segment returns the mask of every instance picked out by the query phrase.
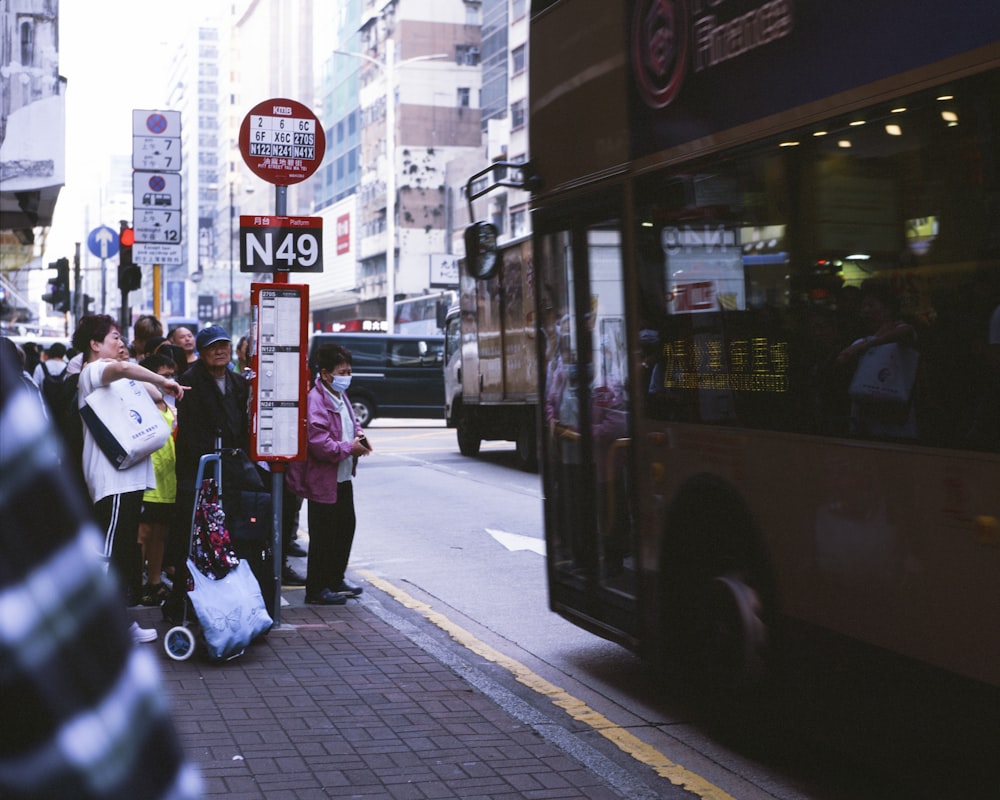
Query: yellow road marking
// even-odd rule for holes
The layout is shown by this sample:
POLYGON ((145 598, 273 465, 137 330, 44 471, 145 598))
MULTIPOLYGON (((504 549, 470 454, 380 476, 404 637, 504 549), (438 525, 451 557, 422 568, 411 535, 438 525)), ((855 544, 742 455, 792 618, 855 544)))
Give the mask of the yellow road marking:
POLYGON ((482 657, 508 670, 520 683, 545 696, 579 722, 589 726, 636 760, 652 768, 658 775, 706 800, 735 800, 732 796, 695 773, 672 761, 653 747, 614 723, 582 701, 536 674, 519 662, 506 656, 478 639, 427 604, 414 598, 394 585, 365 570, 359 570, 358 574, 402 605, 415 611, 450 635, 453 640, 482 657))

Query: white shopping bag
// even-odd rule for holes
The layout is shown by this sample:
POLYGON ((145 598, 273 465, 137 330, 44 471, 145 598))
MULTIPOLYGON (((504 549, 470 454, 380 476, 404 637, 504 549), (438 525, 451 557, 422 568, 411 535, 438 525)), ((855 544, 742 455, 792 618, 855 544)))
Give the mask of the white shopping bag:
POLYGON ((97 388, 85 398, 85 403, 80 410, 81 416, 101 450, 119 470, 127 469, 161 448, 171 434, 170 428, 142 382, 121 378, 106 386, 97 388))

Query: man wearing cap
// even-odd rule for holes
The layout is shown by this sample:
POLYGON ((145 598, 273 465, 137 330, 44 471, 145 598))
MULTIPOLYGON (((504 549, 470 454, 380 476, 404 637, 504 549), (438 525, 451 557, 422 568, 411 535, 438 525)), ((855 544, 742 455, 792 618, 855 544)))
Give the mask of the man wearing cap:
MULTIPOLYGON (((174 566, 175 575, 184 573, 184 563, 190 544, 190 529, 196 494, 195 480, 201 455, 215 451, 217 438, 224 450, 238 449, 249 455, 249 383, 246 378, 230 369, 232 342, 229 333, 220 326, 210 326, 201 330, 196 336, 196 346, 199 356, 178 380, 190 389, 183 402, 177 404, 176 465, 177 484, 176 521, 168 541, 167 563, 174 566)), ((224 510, 229 498, 238 498, 240 491, 266 491, 267 487, 250 465, 249 459, 224 456, 222 473, 223 505, 224 510)), ((294 584, 303 579, 287 568, 283 577, 286 583, 294 584)))

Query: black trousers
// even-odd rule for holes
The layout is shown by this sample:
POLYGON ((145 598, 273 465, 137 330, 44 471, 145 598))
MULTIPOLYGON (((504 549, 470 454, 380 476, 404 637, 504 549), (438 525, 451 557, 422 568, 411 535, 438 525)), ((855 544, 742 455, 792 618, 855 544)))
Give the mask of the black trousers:
POLYGON ((142 566, 141 551, 137 541, 138 528, 144 491, 134 491, 121 494, 110 495, 99 500, 94 506, 94 516, 104 538, 102 556, 106 558, 117 575, 127 596, 136 603, 141 592, 142 580, 142 566))
POLYGON ((337 483, 337 503, 327 504, 309 500, 308 505, 309 546, 306 581, 306 596, 318 596, 324 588, 335 590, 344 579, 356 528, 356 521, 352 481, 337 483))

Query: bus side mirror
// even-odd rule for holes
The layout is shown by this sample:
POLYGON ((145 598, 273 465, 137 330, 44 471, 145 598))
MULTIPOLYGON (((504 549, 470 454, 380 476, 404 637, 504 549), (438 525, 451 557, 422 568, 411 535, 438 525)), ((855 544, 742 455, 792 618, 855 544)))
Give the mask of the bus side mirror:
POLYGON ((493 224, 482 222, 477 222, 466 228, 464 236, 466 256, 466 267, 470 275, 476 279, 488 279, 494 276, 498 267, 497 252, 497 242, 498 230, 493 224))

